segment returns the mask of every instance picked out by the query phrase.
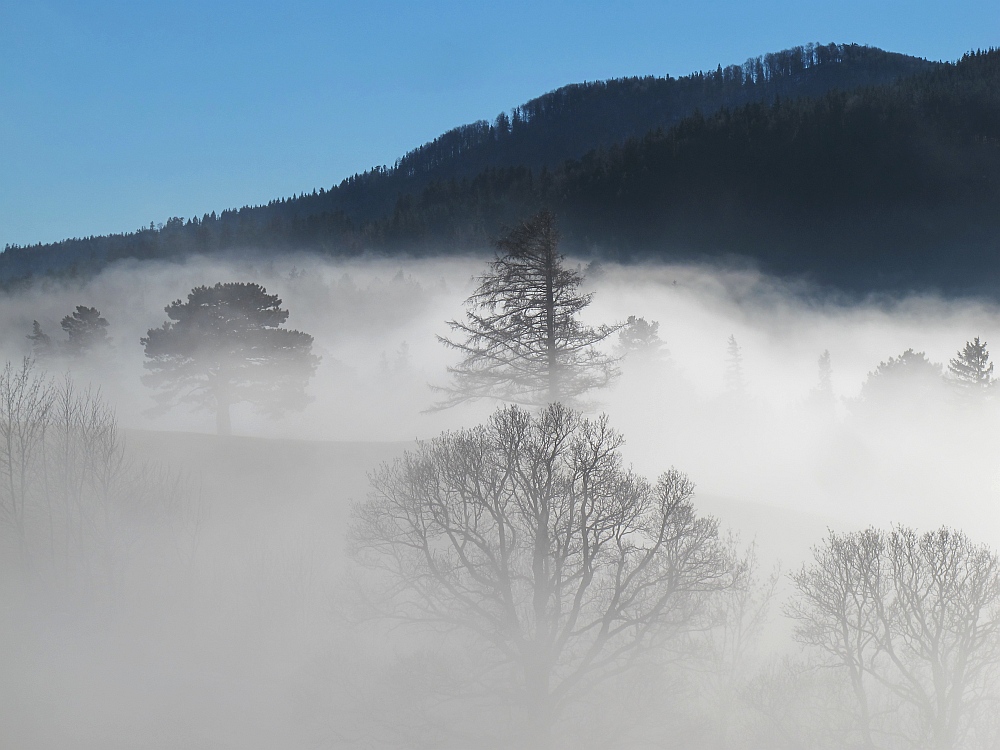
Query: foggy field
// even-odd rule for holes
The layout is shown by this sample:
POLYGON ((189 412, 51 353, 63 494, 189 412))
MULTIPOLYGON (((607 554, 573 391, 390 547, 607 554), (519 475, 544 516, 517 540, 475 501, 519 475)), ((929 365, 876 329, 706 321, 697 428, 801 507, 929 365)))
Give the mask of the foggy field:
MULTIPOLYGON (((483 272, 485 258, 332 261, 304 255, 271 259, 113 265, 89 280, 44 280, 7 292, 0 302, 0 348, 16 368, 27 354, 33 319, 56 341, 63 335, 58 323, 78 305, 95 306, 109 322, 110 347, 78 358, 56 354, 34 365, 59 383, 67 371, 80 391, 92 384, 116 415, 125 456, 138 473, 144 503, 122 511, 113 529, 95 513, 58 547, 50 506, 25 519, 28 551, 20 553, 9 528, 0 537, 0 748, 462 748, 517 747, 517 713, 502 670, 473 638, 360 617, 356 570, 346 554, 353 506, 369 497, 369 475, 425 440, 485 423, 497 405, 482 401, 430 413, 455 357, 439 343, 483 272), (233 436, 215 436, 213 415, 180 407, 153 417, 139 338, 165 321, 164 307, 199 285, 250 280, 281 296, 290 327, 312 334, 321 362, 307 389, 311 404, 273 420, 242 406, 232 409, 233 436)), ((686 266, 603 266, 584 267, 593 302, 581 315, 588 324, 623 322, 631 315, 657 322, 667 354, 659 358, 625 357, 618 382, 588 394, 582 406, 588 417, 603 413, 624 437, 624 461, 649 480, 674 467, 692 479, 697 514, 714 516, 739 553, 756 543, 756 592, 781 565, 763 624, 723 688, 712 668, 684 666, 679 642, 664 643, 566 708, 555 747, 830 747, 851 714, 849 689, 812 671, 786 666, 809 661, 784 612, 796 573, 827 534, 903 524, 925 532, 947 525, 994 549, 1000 548, 1000 411, 995 398, 970 408, 943 383, 885 398, 859 398, 870 371, 911 348, 944 366, 973 337, 1000 344, 1000 308, 991 303, 922 296, 852 300, 744 270, 686 266), (737 393, 726 380, 728 337, 741 347, 743 380, 737 393), (833 401, 817 402, 818 358, 830 351, 833 401), (811 701, 826 701, 828 725, 810 720, 811 701)), ((953 747, 996 747, 995 725, 989 721, 953 747)), ((888 716, 899 697, 880 693, 871 701, 888 716)), ((886 728, 877 747, 901 747, 903 742, 886 728)), ((700 631, 679 639, 706 652, 700 631)))

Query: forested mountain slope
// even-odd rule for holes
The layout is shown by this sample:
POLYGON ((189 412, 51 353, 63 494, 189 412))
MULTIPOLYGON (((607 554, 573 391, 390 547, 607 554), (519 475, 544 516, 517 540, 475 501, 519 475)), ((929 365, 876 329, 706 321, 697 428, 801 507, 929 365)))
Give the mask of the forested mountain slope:
POLYGON ((418 199, 401 201, 391 218, 366 229, 385 248, 459 246, 545 206, 557 212, 568 246, 581 253, 620 259, 699 259, 740 256, 774 273, 802 275, 823 283, 857 291, 921 289, 1000 296, 1000 50, 966 55, 959 63, 883 86, 832 92, 817 98, 753 104, 708 116, 694 115, 669 130, 654 132, 539 173, 523 168, 486 171, 470 181, 432 184, 418 199))
MULTIPOLYGON (((435 252, 484 246, 500 224, 519 219, 519 212, 554 199, 552 174, 569 175, 576 167, 566 161, 576 159, 587 165, 605 159, 626 141, 684 126, 691 115, 697 123, 717 112, 757 104, 767 109, 780 102, 889 83, 943 67, 939 64, 859 45, 810 45, 752 59, 743 64, 678 78, 630 78, 567 86, 538 98, 496 118, 459 127, 402 157, 395 165, 353 176, 331 189, 188 220, 170 218, 164 225, 129 233, 25 247, 8 247, 0 257, 0 280, 7 282, 39 273, 84 273, 119 258, 160 258, 247 248, 268 250, 311 249, 334 253, 405 249, 410 241, 435 252), (497 195, 484 203, 483 190, 497 195)), ((602 246, 615 239, 618 233, 614 230, 593 235, 602 246)), ((572 237, 589 237, 589 227, 584 233, 569 231, 572 237)))

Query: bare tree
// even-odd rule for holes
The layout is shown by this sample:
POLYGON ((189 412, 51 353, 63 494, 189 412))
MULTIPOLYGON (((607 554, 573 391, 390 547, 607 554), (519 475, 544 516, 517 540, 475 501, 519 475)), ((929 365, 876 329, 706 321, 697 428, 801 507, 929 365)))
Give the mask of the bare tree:
POLYGON ((113 410, 97 390, 78 389, 68 376, 58 385, 26 359, 19 367, 8 363, 0 374, 0 542, 13 539, 22 567, 36 579, 48 577, 51 582, 100 583, 114 597, 136 545, 150 525, 173 519, 186 512, 188 490, 180 476, 169 468, 137 463, 129 455, 113 410))
POLYGON ((814 560, 793 577, 798 592, 788 611, 798 622, 795 635, 803 642, 819 648, 848 673, 860 709, 862 734, 868 747, 874 747, 874 717, 871 711, 872 694, 878 690, 895 709, 882 720, 884 734, 901 736, 916 746, 945 750, 958 747, 969 732, 978 707, 989 698, 996 699, 997 666, 1000 661, 1000 560, 986 546, 973 544, 963 533, 945 528, 924 534, 900 527, 888 533, 873 529, 851 534, 830 534, 826 542, 814 551, 814 560))
POLYGON ((460 352, 463 361, 448 370, 454 378, 450 386, 436 388, 446 396, 437 408, 446 408, 469 400, 488 398, 529 405, 569 401, 593 389, 607 385, 618 375, 617 360, 598 351, 596 346, 622 326, 588 327, 578 320, 579 313, 589 305, 593 295, 579 292, 584 276, 578 271, 565 268, 563 255, 558 252, 558 236, 553 215, 546 211, 526 221, 496 243, 497 255, 472 296, 467 301, 468 311, 464 322, 448 321, 457 339, 438 337, 443 344, 460 352))
POLYGON ((856 534, 839 534, 831 532, 825 542, 813 550, 813 561, 792 576, 798 594, 786 608, 786 614, 796 621, 795 635, 798 640, 815 647, 834 664, 844 669, 856 702, 860 735, 864 748, 874 748, 870 686, 873 663, 880 650, 880 630, 877 613, 880 601, 884 600, 886 583, 882 568, 884 555, 884 535, 872 529, 856 534))
POLYGON ((27 525, 29 513, 41 489, 35 481, 42 466, 44 436, 54 399, 50 383, 36 373, 30 360, 24 359, 19 367, 8 362, 0 374, 0 522, 14 533, 22 564, 28 566, 29 547, 27 540, 27 525))
POLYGON ((986 697, 993 684, 1000 654, 998 637, 1000 625, 1000 560, 987 547, 973 544, 963 533, 945 528, 921 535, 901 527, 889 536, 893 598, 883 604, 879 612, 883 628, 882 645, 898 676, 887 685, 916 710, 924 737, 934 749, 956 748, 968 726, 969 710, 986 697))
POLYGON ((728 559, 714 520, 697 516, 691 503, 693 485, 682 473, 671 469, 652 484, 622 467, 621 436, 609 427, 606 418, 588 420, 558 404, 534 416, 517 407, 502 408, 482 427, 442 435, 374 473, 369 501, 357 506, 350 535, 355 559, 376 576, 364 589, 368 601, 381 616, 409 623, 424 623, 471 636, 486 646, 495 666, 514 674, 531 745, 545 748, 557 716, 570 699, 630 667, 639 655, 663 640, 704 624, 709 594, 729 584, 728 559))

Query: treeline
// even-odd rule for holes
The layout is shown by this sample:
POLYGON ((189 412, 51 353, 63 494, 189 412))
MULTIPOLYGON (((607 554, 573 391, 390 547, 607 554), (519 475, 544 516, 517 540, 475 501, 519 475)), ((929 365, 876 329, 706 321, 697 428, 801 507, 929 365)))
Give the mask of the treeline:
POLYGON ((665 132, 693 114, 737 108, 754 102, 769 106, 778 100, 819 96, 827 92, 883 84, 924 71, 939 69, 941 65, 868 47, 832 44, 803 46, 750 59, 746 63, 676 78, 628 78, 566 86, 497 116, 493 122, 481 121, 451 130, 434 141, 411 151, 390 167, 378 167, 313 193, 188 219, 177 218, 130 233, 73 239, 47 245, 9 246, 0 258, 0 278, 6 282, 39 273, 84 274, 120 258, 156 259, 236 249, 310 249, 331 253, 353 253, 368 249, 392 249, 412 241, 431 241, 436 250, 446 249, 435 240, 464 247, 481 244, 501 225, 523 219, 522 204, 535 205, 554 196, 532 194, 531 181, 539 177, 544 188, 546 172, 592 152, 609 152, 626 141, 658 130, 665 132), (505 197, 489 198, 482 221, 477 222, 461 204, 481 201, 483 191, 505 197), (511 210, 501 211, 503 201, 513 201, 511 210), (519 200, 511 194, 529 192, 519 200))

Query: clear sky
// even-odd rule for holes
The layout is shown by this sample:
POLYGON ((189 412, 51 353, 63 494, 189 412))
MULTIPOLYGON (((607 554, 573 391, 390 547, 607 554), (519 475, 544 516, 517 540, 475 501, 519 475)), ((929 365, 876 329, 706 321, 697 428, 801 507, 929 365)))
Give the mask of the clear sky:
POLYGON ((955 60, 966 50, 1000 45, 999 0, 843 0, 836 2, 718 0, 585 2, 326 1, 202 0, 0 0, 0 246, 130 230, 176 215, 186 217, 334 185, 348 175, 379 164, 390 164, 400 155, 456 125, 488 118, 566 83, 634 75, 680 75, 809 42, 857 42, 934 59, 955 60))

